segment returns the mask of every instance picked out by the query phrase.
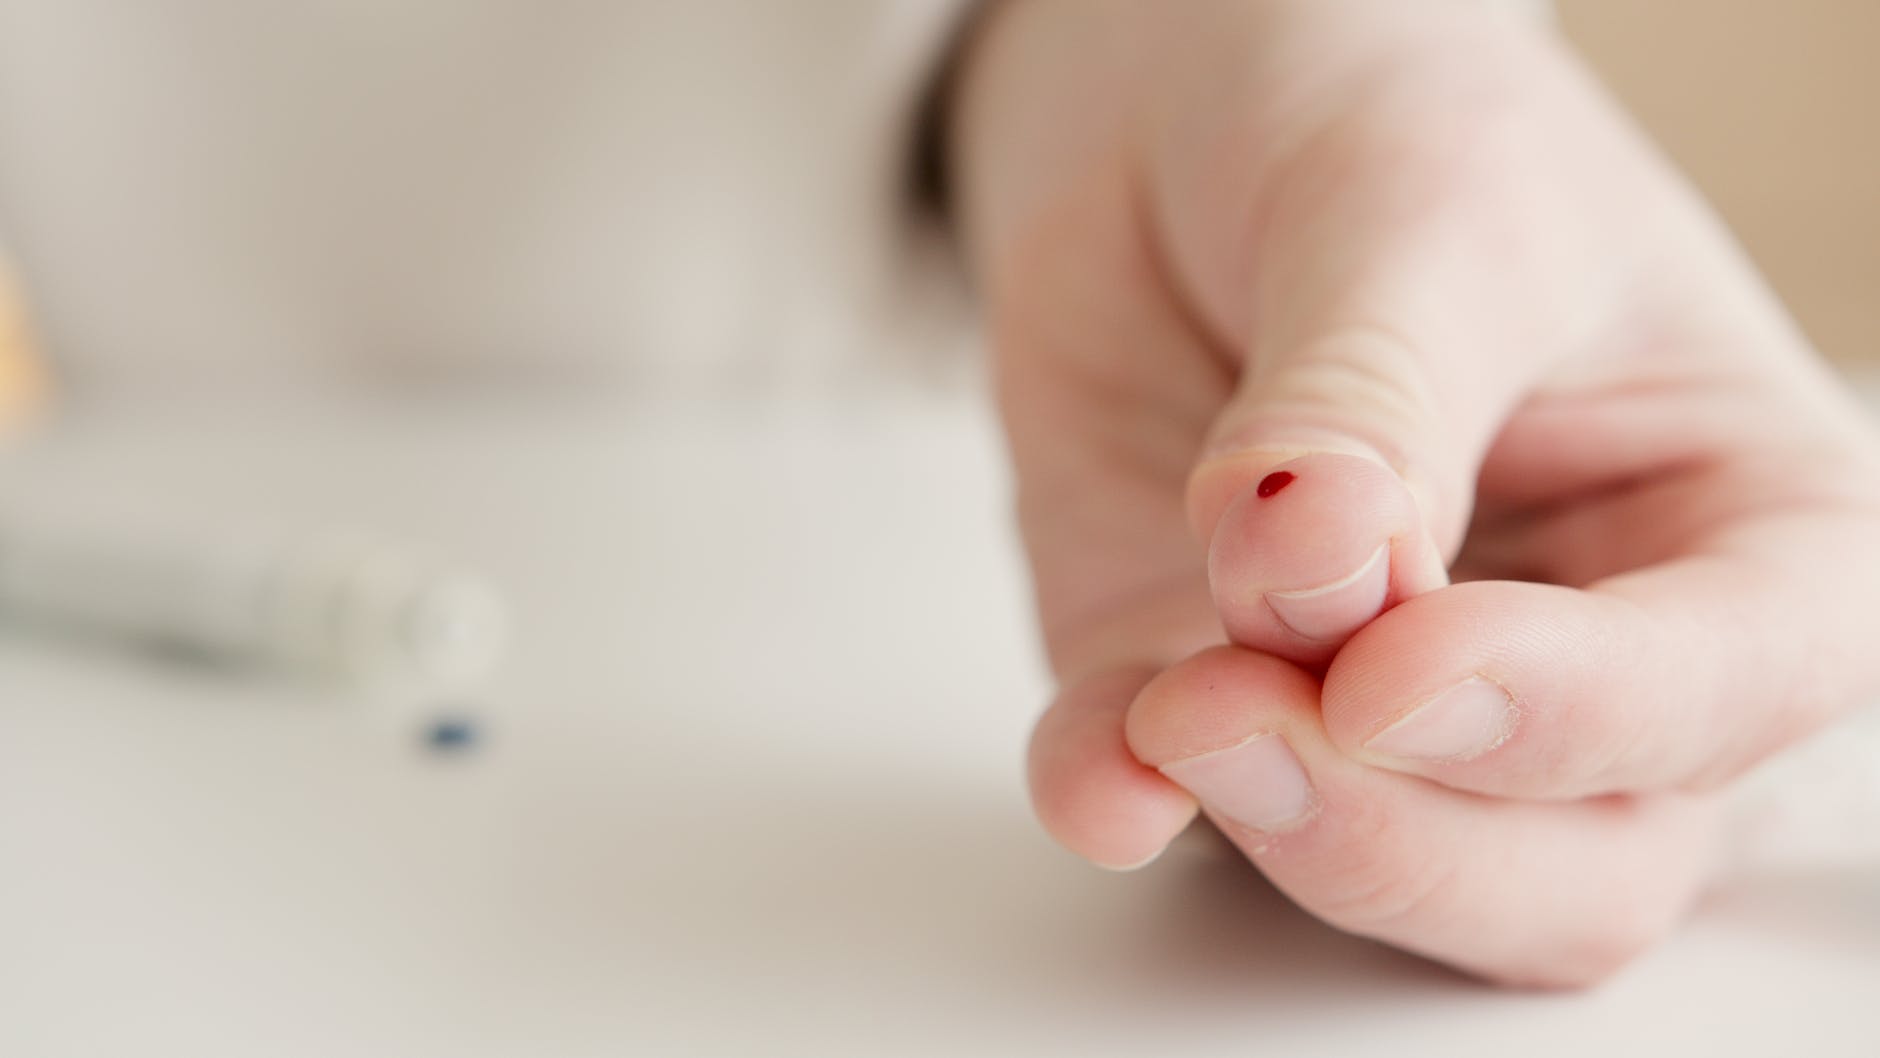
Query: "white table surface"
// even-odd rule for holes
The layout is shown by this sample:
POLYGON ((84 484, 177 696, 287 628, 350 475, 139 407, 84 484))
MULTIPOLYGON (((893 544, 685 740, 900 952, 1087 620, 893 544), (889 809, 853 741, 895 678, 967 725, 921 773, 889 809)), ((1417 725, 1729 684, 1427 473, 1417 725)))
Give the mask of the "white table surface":
POLYGON ((0 464, 3 495, 129 512, 170 508, 373 527, 431 543, 500 580, 517 610, 517 649, 490 694, 492 739, 477 755, 441 760, 417 748, 418 707, 195 672, 73 647, 0 637, 0 1056, 366 1056, 1252 1054, 1880 1054, 1880 874, 1848 870, 1743 883, 1716 894, 1683 934, 1606 987, 1581 996, 1502 994, 1316 924, 1269 891, 1251 869, 1195 841, 1134 876, 1099 873, 1052 847, 1027 817, 1020 748, 1044 694, 991 426, 960 402, 879 395, 864 402, 683 401, 499 408, 251 402, 81 414, 0 464))

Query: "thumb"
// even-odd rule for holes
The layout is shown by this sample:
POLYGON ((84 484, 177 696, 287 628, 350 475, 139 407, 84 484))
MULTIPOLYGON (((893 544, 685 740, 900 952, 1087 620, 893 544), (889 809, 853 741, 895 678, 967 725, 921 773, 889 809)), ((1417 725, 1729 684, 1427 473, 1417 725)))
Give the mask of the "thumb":
POLYGON ((1191 528, 1209 547, 1210 582, 1218 611, 1231 638, 1307 665, 1327 662, 1345 640, 1386 608, 1447 583, 1446 560, 1459 548, 1470 518, 1474 482, 1488 446, 1518 392, 1457 355, 1444 364, 1394 332, 1367 327, 1345 329, 1249 367, 1235 396, 1218 417, 1203 456, 1189 477, 1187 503, 1191 528))
POLYGON ((1308 345, 1270 364, 1251 369, 1214 425, 1210 443, 1188 479, 1188 522, 1209 548, 1209 581, 1222 622, 1235 641, 1302 663, 1328 662, 1346 639, 1391 605, 1449 583, 1444 558, 1462 544, 1486 430, 1459 431, 1456 415, 1446 413, 1424 362, 1395 336, 1359 328, 1308 345))
POLYGON ((1250 146, 1226 172, 1172 151, 1157 170, 1158 201, 1174 220, 1170 253, 1241 374, 1187 482, 1190 527, 1210 549, 1212 586, 1223 622, 1238 641, 1302 663, 1322 663, 1379 609, 1444 583, 1443 557, 1456 554, 1470 521, 1475 478, 1503 422, 1536 384, 1592 336, 1612 333, 1664 225, 1662 203, 1627 192, 1642 177, 1630 136, 1553 42, 1521 32, 1457 62, 1454 48, 1416 48, 1300 129, 1259 141, 1300 144, 1282 155, 1250 146), (1222 188, 1251 188, 1252 201, 1219 198, 1222 188))
POLYGON ((1434 363, 1408 339, 1374 327, 1353 327, 1249 363, 1234 395, 1217 416, 1188 484, 1188 513, 1192 527, 1204 543, 1211 540, 1223 514, 1240 493, 1294 458, 1323 453, 1359 458, 1384 469, 1405 490, 1430 538, 1446 553, 1459 546, 1470 517, 1475 473, 1513 394, 1496 393, 1473 367, 1461 362, 1450 368, 1434 363))

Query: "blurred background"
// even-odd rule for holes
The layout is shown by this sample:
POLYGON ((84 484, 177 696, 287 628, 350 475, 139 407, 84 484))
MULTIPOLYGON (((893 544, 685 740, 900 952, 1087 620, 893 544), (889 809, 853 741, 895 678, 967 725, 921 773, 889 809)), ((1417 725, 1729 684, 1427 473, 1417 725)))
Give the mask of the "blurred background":
MULTIPOLYGON (((58 637, 0 634, 0 1053, 12 1056, 887 1054, 1245 1054, 1250 1035, 1287 1054, 1357 1054, 1384 1037, 1450 1053, 1580 1055, 1623 1039, 1643 1052, 1880 1054, 1880 910, 1870 876, 1825 873, 1721 892, 1687 933, 1606 991, 1579 998, 1492 993, 1304 918, 1241 861, 1182 844, 1151 872, 1110 876, 1055 850, 1028 816, 1018 757, 1050 682, 1040 666, 996 424, 970 381, 975 360, 959 302, 923 295, 934 259, 899 253, 900 127, 949 13, 946 0, 371 0, 262 4, 232 0, 0 0, 0 233, 18 283, 0 282, 0 423, 47 385, 21 349, 31 319, 63 388, 61 414, 0 450, 0 594, 24 511, 61 510, 104 542, 74 551, 62 522, 33 530, 53 586, 122 585, 111 555, 154 586, 131 607, 206 583, 187 616, 209 641, 230 634, 228 599, 285 569, 293 625, 345 634, 288 641, 290 660, 348 661, 378 641, 427 658, 487 626, 435 601, 425 562, 472 577, 500 598, 509 649, 474 686, 387 690, 214 671, 58 637), (396 561, 334 530, 366 528, 417 549, 396 561), (145 562, 153 524, 181 543, 145 562)), ((1736 228, 1816 342, 1852 371, 1880 367, 1879 4, 1854 0, 1559 0, 1563 28, 1736 228)))
POLYGON ((1560 0, 1555 4, 1565 30, 1607 82, 1720 209, 1820 349, 1850 368, 1880 364, 1880 127, 1872 115, 1880 97, 1880 67, 1873 58, 1880 41, 1880 4, 1859 0, 1560 0))
POLYGON ((10 246, 44 343, 80 393, 177 399, 204 382, 217 389, 342 384, 574 394, 689 385, 772 387, 876 366, 910 343, 870 341, 887 315, 905 332, 900 248, 893 244, 907 115, 959 4, 950 0, 824 0, 806 5, 724 0, 522 3, 515 0, 424 0, 252 5, 206 0, 127 6, 107 0, 0 0, 0 246, 10 246))
MULTIPOLYGON (((165 388, 177 377, 281 373, 525 384, 667 379, 719 362, 753 385, 904 360, 926 324, 912 325, 902 248, 878 239, 896 208, 894 137, 950 5, 942 0, 833 0, 804 7, 716 1, 525 7, 415 0, 392 14, 352 3, 263 13, 210 0, 173 0, 138 15, 98 1, 0 0, 0 244, 23 258, 43 337, 65 357, 64 373, 165 388), (871 341, 887 318, 901 341, 871 341)), ((1871 295, 1880 281, 1880 125, 1869 119, 1880 82, 1870 51, 1880 36, 1880 6, 1858 0, 1559 0, 1565 33, 1722 211, 1823 351, 1846 365, 1880 360, 1880 318, 1871 295)), ((31 385, 0 359, 0 394, 31 385)), ((18 303, 0 294, 0 334, 7 334, 18 303)))

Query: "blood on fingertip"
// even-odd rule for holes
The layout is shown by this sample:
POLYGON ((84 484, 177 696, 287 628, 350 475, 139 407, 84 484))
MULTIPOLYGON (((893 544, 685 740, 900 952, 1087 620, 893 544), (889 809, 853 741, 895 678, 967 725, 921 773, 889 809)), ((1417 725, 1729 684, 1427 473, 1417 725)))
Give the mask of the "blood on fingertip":
POLYGON ((1263 478, 1256 487, 1256 495, 1261 498, 1269 498, 1281 491, 1293 482, 1296 476, 1292 473, 1287 471, 1276 471, 1263 478))

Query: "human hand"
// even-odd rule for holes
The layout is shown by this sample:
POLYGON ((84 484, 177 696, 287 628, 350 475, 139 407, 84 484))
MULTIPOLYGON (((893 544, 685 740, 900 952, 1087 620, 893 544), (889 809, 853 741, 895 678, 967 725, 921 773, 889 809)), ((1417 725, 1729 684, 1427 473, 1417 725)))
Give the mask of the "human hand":
POLYGON ((1202 809, 1287 894, 1325 920, 1504 982, 1568 985, 1599 979, 1671 928, 1712 870, 1721 817, 1715 790, 1880 685, 1863 610, 1880 589, 1880 450, 1870 425, 1824 370, 1717 223, 1552 39, 1534 27, 1456 0, 1196 0, 1176 7, 1104 0, 1005 0, 987 21, 965 65, 954 145, 965 239, 985 296, 1044 639, 1062 691, 1034 733, 1030 775, 1038 814, 1061 843, 1102 865, 1131 866, 1151 858, 1202 809))

